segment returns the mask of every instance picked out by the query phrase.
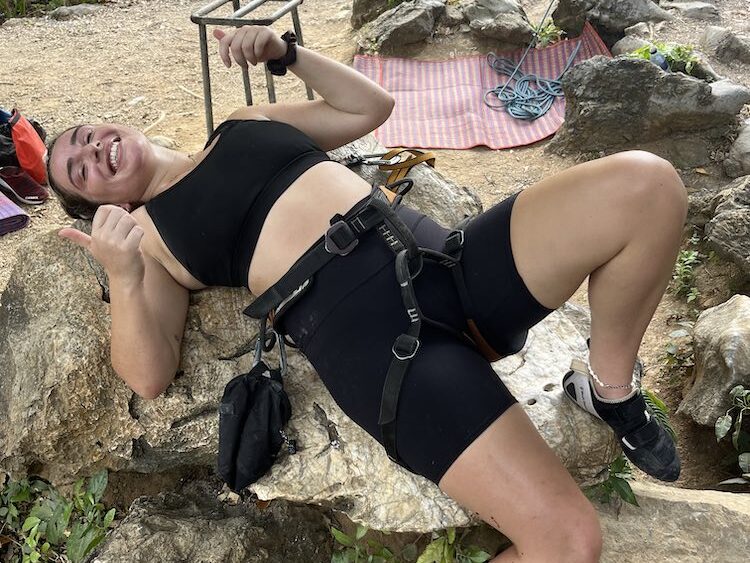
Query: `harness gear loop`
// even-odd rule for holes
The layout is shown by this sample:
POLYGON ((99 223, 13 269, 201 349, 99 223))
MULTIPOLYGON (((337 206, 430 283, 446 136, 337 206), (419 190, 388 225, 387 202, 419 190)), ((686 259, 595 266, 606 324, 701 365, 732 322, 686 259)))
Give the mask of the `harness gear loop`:
POLYGON ((422 151, 417 149, 396 148, 387 152, 374 154, 362 155, 356 152, 351 152, 338 162, 349 167, 363 164, 378 165, 380 171, 390 171, 387 181, 388 185, 406 177, 411 168, 423 162, 427 163, 429 166, 434 167, 435 159, 434 153, 422 151))

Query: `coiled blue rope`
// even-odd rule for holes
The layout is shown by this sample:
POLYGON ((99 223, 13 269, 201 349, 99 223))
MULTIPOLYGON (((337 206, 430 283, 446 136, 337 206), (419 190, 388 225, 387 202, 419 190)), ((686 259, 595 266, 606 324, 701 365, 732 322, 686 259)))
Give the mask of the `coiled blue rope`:
POLYGON ((484 103, 493 110, 498 111, 504 108, 513 118, 531 120, 541 117, 550 109, 556 97, 563 95, 560 79, 572 64, 581 46, 580 41, 570 56, 564 69, 556 79, 550 79, 539 77, 533 74, 524 74, 519 71, 520 66, 533 43, 533 41, 523 54, 518 64, 506 58, 498 57, 493 53, 489 54, 487 58, 489 66, 500 74, 504 74, 510 76, 505 83, 487 91, 484 96, 484 103), (489 103, 487 97, 493 93, 500 102, 499 106, 489 103), (507 87, 515 77, 515 84, 511 87, 507 87))

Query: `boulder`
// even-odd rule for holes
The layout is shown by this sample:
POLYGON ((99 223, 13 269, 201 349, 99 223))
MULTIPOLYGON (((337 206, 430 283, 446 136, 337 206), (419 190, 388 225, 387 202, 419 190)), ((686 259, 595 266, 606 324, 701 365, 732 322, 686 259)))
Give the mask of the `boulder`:
POLYGON ((668 159, 680 169, 709 163, 712 147, 722 143, 727 131, 736 127, 739 112, 745 103, 750 102, 750 89, 724 80, 710 83, 679 73, 665 72, 649 61, 621 56, 613 59, 597 55, 573 67, 563 76, 562 85, 566 100, 565 121, 545 150, 560 154, 569 154, 641 148, 654 152, 668 159))
POLYGON ((673 18, 669 13, 650 0, 560 0, 552 16, 555 23, 567 32, 569 37, 575 37, 581 33, 585 21, 588 20, 598 31, 607 45, 611 45, 622 37, 625 29, 641 22, 657 22, 669 20, 673 18))
POLYGON ((701 39, 701 43, 707 53, 726 63, 730 63, 737 61, 750 64, 750 37, 744 35, 736 34, 732 31, 726 28, 715 26, 707 26, 701 39))
POLYGON ((389 4, 388 0, 353 0, 352 7, 351 25, 353 29, 359 29, 362 25, 375 19, 380 15, 389 9, 389 4))
POLYGON ((735 295, 726 302, 702 312, 694 325, 694 342, 695 366, 693 372, 693 382, 680 405, 677 412, 690 416, 697 423, 705 426, 714 427, 717 418, 725 414, 732 404, 729 392, 733 387, 740 384, 750 387, 750 297, 742 295, 735 295))
POLYGON ((705 20, 710 20, 719 19, 720 14, 716 6, 710 3, 694 1, 686 2, 663 2, 659 5, 666 10, 674 9, 683 16, 689 18, 705 20))
POLYGON ((533 34, 533 29, 524 10, 516 0, 461 0, 460 7, 471 30, 478 35, 508 44, 522 46, 527 44, 531 41, 533 34))
POLYGON ((390 53, 396 52, 402 46, 420 42, 431 36, 437 22, 445 12, 445 4, 440 0, 408 0, 383 13, 374 20, 362 26, 357 37, 358 43, 363 50, 390 53))
POLYGON ((750 121, 747 121, 739 128, 737 137, 733 143, 727 156, 723 163, 725 173, 731 178, 735 178, 750 174, 750 121))
POLYGON ((645 46, 650 46, 653 44, 647 40, 634 35, 626 35, 612 46, 610 50, 613 56, 615 56, 627 54, 645 46))
POLYGON ((706 239, 710 247, 714 249, 720 256, 737 264, 746 277, 750 278, 750 176, 743 176, 730 183, 713 198, 709 202, 709 206, 713 208, 712 217, 704 226, 706 239))
POLYGON ((126 516, 95 551, 87 558, 90 563, 152 563, 157 553, 159 563, 199 562, 204 563, 256 563, 327 562, 331 560, 332 541, 326 516, 315 508, 278 501, 272 502, 266 509, 260 509, 253 501, 246 501, 232 506, 217 500, 217 484, 199 481, 191 483, 180 492, 160 494, 154 497, 140 497, 133 502, 126 516))
POLYGON ((48 13, 48 16, 53 19, 60 20, 67 20, 93 14, 97 12, 101 7, 101 6, 90 4, 77 4, 79 5, 67 6, 61 6, 48 13))
POLYGON ((690 490, 641 481, 632 481, 631 486, 639 503, 638 507, 624 503, 617 508, 598 506, 604 541, 601 563, 640 563, 647 559, 661 563, 720 563, 739 562, 746 558, 740 554, 750 553, 750 495, 736 494, 705 490, 690 490))
MULTIPOLYGON (((51 232, 31 239, 22 248, 0 306, 0 411, 0 469, 16 477, 32 472, 62 484, 101 468, 149 473, 196 465, 214 467, 216 462, 218 420, 217 409, 225 383, 251 365, 255 325, 240 313, 252 299, 245 290, 223 288, 192 292, 182 350, 180 369, 173 384, 156 400, 146 401, 133 394, 114 373, 109 362, 109 309, 106 277, 91 256, 51 232)), ((472 518, 434 485, 388 461, 383 448, 342 413, 303 356, 290 353, 290 372, 286 383, 294 411, 287 432, 298 442, 299 452, 282 457, 269 474, 252 487, 262 499, 284 498, 334 507, 375 529, 423 532, 472 522, 472 518)), ((573 474, 581 483, 595 478, 617 452, 610 429, 562 397, 560 380, 570 362, 570 353, 586 354, 587 311, 567 304, 532 329, 523 351, 497 362, 494 367, 573 474)), ((447 226, 481 210, 474 195, 442 178, 427 165, 420 165, 409 175, 417 181, 408 201, 447 226)), ((354 150, 362 153, 377 152, 378 146, 371 137, 333 152, 334 159, 354 150)), ((382 183, 384 174, 366 166, 362 176, 382 183)))

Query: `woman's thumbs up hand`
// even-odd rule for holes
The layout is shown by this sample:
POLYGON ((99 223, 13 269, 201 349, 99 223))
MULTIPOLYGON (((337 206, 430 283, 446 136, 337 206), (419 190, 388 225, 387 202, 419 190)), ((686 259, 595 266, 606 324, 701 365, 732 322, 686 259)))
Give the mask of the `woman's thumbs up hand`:
POLYGON ((143 255, 140 249, 140 243, 144 235, 144 231, 136 222, 129 213, 120 207, 113 205, 103 205, 98 208, 92 222, 92 232, 90 236, 74 228, 63 228, 57 233, 63 238, 70 240, 90 252, 94 257, 105 269, 108 275, 112 279, 132 284, 138 284, 143 280, 145 265, 143 255))
POLYGON ((244 26, 227 32, 220 29, 214 29, 213 35, 219 42, 219 53, 222 60, 227 67, 231 67, 231 57, 243 68, 247 68, 248 63, 254 65, 283 57, 287 50, 287 43, 267 26, 244 26))

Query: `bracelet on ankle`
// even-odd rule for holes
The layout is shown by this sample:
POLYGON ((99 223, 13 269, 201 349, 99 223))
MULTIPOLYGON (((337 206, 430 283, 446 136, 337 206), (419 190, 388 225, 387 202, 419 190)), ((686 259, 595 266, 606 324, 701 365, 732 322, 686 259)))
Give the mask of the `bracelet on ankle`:
POLYGON ((589 373, 597 384, 603 388, 614 389, 622 389, 631 388, 635 387, 634 381, 632 377, 630 382, 626 384, 614 385, 602 382, 596 374, 592 368, 590 362, 590 360, 587 356, 586 360, 587 366, 589 373))

